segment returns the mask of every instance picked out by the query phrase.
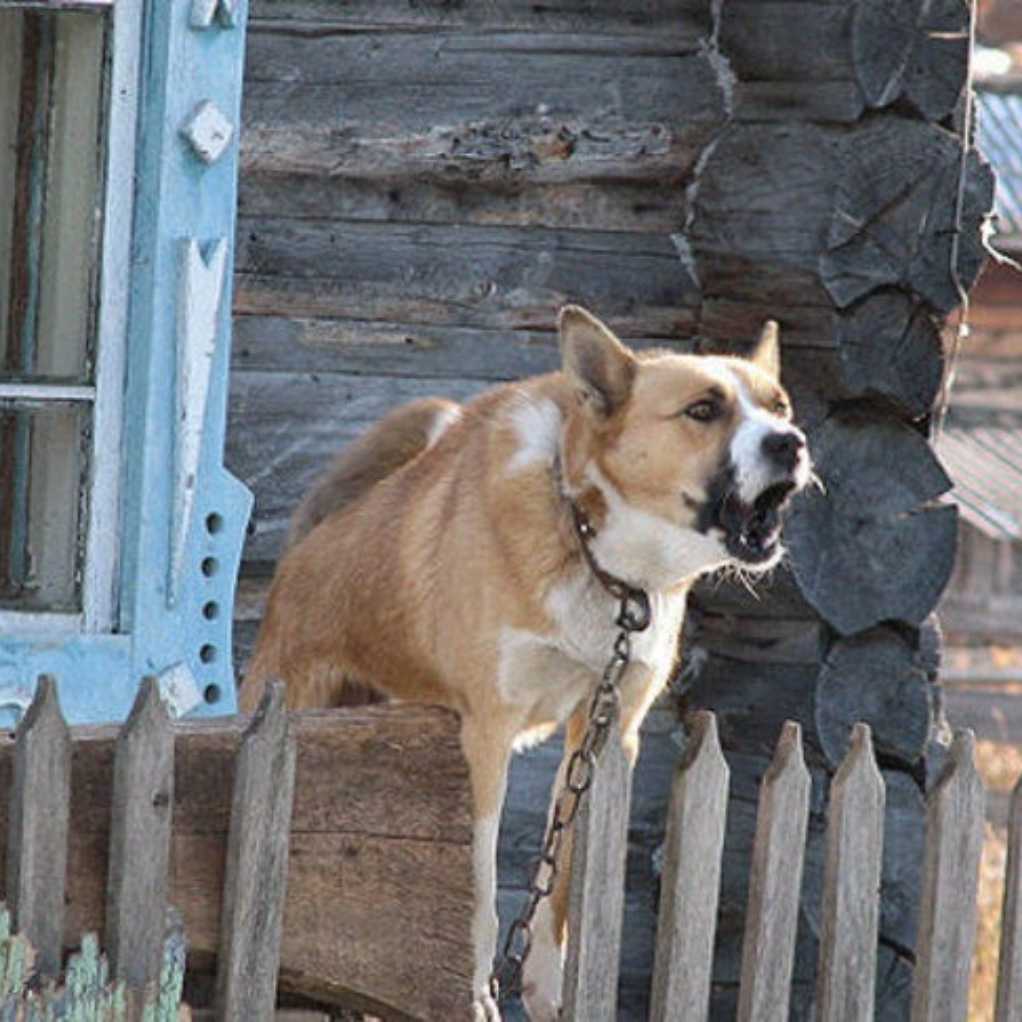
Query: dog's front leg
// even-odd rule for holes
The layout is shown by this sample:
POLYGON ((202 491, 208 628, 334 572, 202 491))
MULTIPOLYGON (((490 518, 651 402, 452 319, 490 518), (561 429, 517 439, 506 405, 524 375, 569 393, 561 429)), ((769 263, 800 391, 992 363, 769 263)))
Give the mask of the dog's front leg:
MULTIPOLYGON (((562 842, 557 874, 551 896, 540 903, 534 920, 532 950, 525 964, 523 980, 523 1000, 531 1022, 555 1022, 560 1017, 563 977, 563 963, 568 931, 567 918, 571 871, 572 835, 570 829, 562 842)), ((643 664, 633 664, 622 678, 620 692, 620 728, 622 747, 631 766, 635 764, 639 749, 639 728, 662 685, 643 664)), ((588 726, 589 705, 587 700, 574 711, 566 726, 563 756, 554 782, 548 826, 554 803, 561 791, 572 755, 581 745, 588 726)), ((546 883, 546 877, 541 875, 539 879, 541 885, 546 883)))
POLYGON ((498 931, 496 904, 496 857, 500 818, 506 787, 508 765, 511 753, 513 729, 502 728, 496 720, 482 721, 467 715, 463 718, 461 732, 462 746, 469 768, 474 800, 473 845, 475 904, 472 925, 472 935, 475 952, 473 1017, 478 1022, 500 1022, 500 1013, 490 991, 490 978, 493 967, 498 931))

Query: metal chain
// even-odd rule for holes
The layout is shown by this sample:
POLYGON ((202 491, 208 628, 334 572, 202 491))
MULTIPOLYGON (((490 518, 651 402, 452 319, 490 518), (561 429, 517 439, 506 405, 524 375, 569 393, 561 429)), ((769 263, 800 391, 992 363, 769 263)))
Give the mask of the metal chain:
POLYGON ((620 628, 613 644, 613 652, 590 702, 587 729, 580 744, 569 759, 562 785, 555 798, 540 854, 533 867, 528 886, 529 895, 522 910, 512 923, 506 937, 499 966, 492 973, 490 982, 493 998, 503 1000, 519 987, 523 969, 532 947, 532 924, 540 903, 553 894, 559 870, 559 859, 565 835, 576 819, 582 800, 591 787, 597 762, 620 710, 620 681, 631 659, 631 634, 648 628, 651 617, 650 603, 645 592, 619 584, 619 590, 613 594, 620 600, 615 624, 620 628), (545 880, 541 877, 545 868, 549 872, 545 880))

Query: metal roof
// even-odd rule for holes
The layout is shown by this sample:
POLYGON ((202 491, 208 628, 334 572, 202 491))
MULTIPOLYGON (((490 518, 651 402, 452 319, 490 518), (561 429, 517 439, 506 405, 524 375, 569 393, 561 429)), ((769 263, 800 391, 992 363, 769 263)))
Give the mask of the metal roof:
POLYGON ((977 111, 977 128, 979 149, 992 165, 996 175, 995 207, 998 223, 994 244, 998 239, 1009 248, 1022 244, 1022 94, 980 90, 976 93, 977 111))
POLYGON ((965 428, 949 423, 936 442, 937 453, 955 486, 949 497, 958 505, 961 518, 995 540, 1022 541, 1022 430, 1016 427, 972 426, 965 428))

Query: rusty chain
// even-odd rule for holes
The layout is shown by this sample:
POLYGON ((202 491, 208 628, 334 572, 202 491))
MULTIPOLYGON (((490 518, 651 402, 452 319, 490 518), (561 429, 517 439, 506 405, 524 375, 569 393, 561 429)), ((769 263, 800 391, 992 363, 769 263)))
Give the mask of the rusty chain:
POLYGON ((553 893, 559 870, 559 859, 565 835, 576 819, 582 800, 591 787, 597 761, 606 743, 610 729, 618 717, 620 705, 620 681, 631 659, 631 634, 648 628, 651 618, 650 602, 645 592, 627 586, 616 579, 599 579, 620 602, 615 622, 619 629, 613 645, 613 652, 590 702, 587 728, 579 747, 571 754, 561 787, 554 800, 540 854, 533 867, 528 886, 529 895, 523 908, 511 924, 504 943, 500 964, 491 975, 490 984, 494 999, 504 1000, 519 987, 524 966, 532 947, 532 924, 540 903, 553 893), (541 879, 544 869, 549 870, 546 879, 541 879))

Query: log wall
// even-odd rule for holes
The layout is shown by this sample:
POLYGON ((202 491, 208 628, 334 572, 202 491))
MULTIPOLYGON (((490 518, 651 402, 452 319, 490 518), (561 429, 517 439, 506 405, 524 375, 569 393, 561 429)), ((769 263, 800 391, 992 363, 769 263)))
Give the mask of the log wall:
MULTIPOLYGON (((716 709, 732 777, 712 999, 713 1018, 734 1017, 757 791, 785 718, 801 722, 811 780, 808 841, 794 970, 792 1018, 808 1018, 812 1008, 830 780, 846 752, 853 721, 871 722, 887 791, 877 990, 878 1020, 907 1018, 918 903, 924 788, 940 763, 937 631, 929 615, 952 567, 955 512, 932 504, 949 483, 925 443, 942 368, 939 322, 959 301, 948 267, 962 153, 956 127, 965 72, 965 4, 957 0, 775 2, 771 0, 571 0, 553 5, 511 0, 482 4, 418 0, 252 0, 244 110, 228 463, 257 493, 235 632, 241 661, 254 638, 260 600, 293 506, 334 450, 394 404, 428 393, 464 398, 493 383, 555 366, 554 314, 568 300, 589 305, 631 342, 740 352, 767 316, 781 320, 784 371, 827 489, 804 500, 787 532, 792 558, 760 600, 725 584, 699 590, 688 625, 690 655, 676 689, 684 705, 716 709)), ((647 1017, 656 899, 653 853, 661 838, 674 752, 675 707, 656 713, 637 773, 630 838, 620 1019, 647 1017)), ((515 763, 501 852, 502 910, 509 909, 538 841, 557 749, 551 744, 515 763)), ((979 223, 992 198, 990 174, 973 153, 967 161, 958 275, 968 286, 980 264, 979 223)))

